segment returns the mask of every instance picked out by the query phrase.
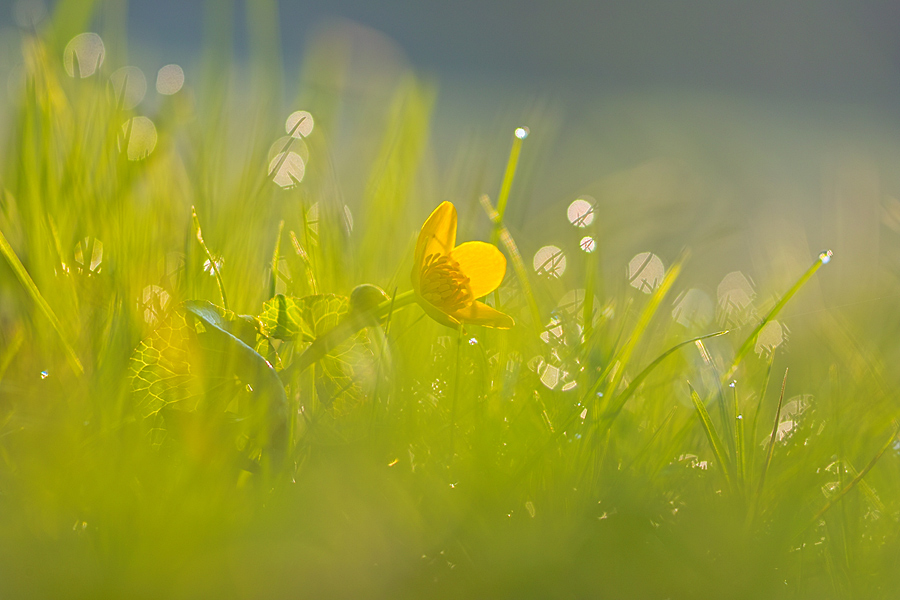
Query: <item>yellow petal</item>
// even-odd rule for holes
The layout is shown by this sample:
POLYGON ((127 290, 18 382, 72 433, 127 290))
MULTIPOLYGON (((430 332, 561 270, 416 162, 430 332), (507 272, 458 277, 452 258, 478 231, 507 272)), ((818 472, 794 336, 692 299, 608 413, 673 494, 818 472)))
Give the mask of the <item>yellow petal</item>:
POLYGON ((437 322, 454 329, 458 329, 460 325, 460 322, 435 306, 417 294, 416 299, 418 303, 427 314, 437 322))
POLYGON ((460 269, 469 280, 469 284, 474 298, 480 298, 496 290, 502 281, 506 270, 506 259, 497 247, 489 243, 475 241, 464 243, 450 251, 450 257, 459 263, 460 269))
POLYGON ((423 225, 417 241, 412 276, 414 289, 419 289, 419 278, 425 258, 431 254, 437 253, 441 255, 448 255, 455 245, 457 225, 457 213, 453 204, 446 201, 440 204, 430 215, 423 225))
POLYGON ((514 320, 509 316, 481 302, 476 301, 468 307, 455 312, 450 315, 453 318, 464 323, 479 325, 501 329, 508 329, 514 326, 514 320))

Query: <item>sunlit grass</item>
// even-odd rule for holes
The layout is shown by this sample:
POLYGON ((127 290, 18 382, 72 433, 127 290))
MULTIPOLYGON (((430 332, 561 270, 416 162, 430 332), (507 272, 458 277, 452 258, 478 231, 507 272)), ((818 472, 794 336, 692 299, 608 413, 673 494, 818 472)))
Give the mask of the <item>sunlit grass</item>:
POLYGON ((0 170, 0 576, 10 597, 512 597, 761 598, 894 597, 898 582, 900 491, 895 378, 877 351, 853 345, 850 325, 821 310, 801 324, 821 334, 818 343, 788 344, 780 310, 827 274, 831 253, 816 254, 777 297, 757 297, 752 282, 732 268, 713 293, 687 277, 690 251, 668 256, 652 247, 604 273, 603 202, 582 194, 557 208, 575 251, 565 252, 558 237, 524 240, 509 217, 528 144, 526 128, 510 132, 508 166, 471 194, 448 198, 438 188, 428 145, 435 89, 411 73, 396 78, 387 97, 350 109, 357 96, 333 47, 311 48, 298 95, 283 109, 271 43, 275 16, 264 12, 253 21, 251 87, 234 94, 227 84, 232 59, 219 53, 223 23, 211 18, 208 60, 200 73, 169 64, 141 83, 90 29, 92 2, 60 2, 50 24, 22 35, 25 76, 12 105, 0 170), (516 320, 511 330, 467 324, 459 307, 437 294, 431 316, 415 273, 427 268, 416 242, 428 214, 449 198, 460 212, 459 240, 488 239, 505 253, 509 265, 500 288, 484 287, 486 309, 516 320))

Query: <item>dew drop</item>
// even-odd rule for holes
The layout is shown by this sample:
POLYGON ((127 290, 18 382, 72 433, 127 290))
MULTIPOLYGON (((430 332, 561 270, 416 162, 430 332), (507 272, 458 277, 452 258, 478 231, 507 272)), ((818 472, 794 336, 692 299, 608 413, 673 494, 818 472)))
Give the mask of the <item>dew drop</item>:
POLYGON ((638 254, 632 258, 627 267, 627 275, 630 285, 647 294, 651 294, 662 281, 665 274, 665 268, 660 258, 649 252, 644 252, 638 254))
POLYGON ((119 148, 127 137, 127 146, 126 153, 128 160, 135 161, 143 159, 153 152, 157 143, 158 136, 156 128, 152 120, 144 116, 136 116, 125 123, 122 127, 122 141, 119 148))
POLYGON ((540 275, 546 275, 555 278, 561 277, 565 271, 566 267, 566 258, 564 252, 556 246, 549 245, 541 248, 535 253, 533 260, 533 266, 535 271, 540 275))
POLYGON ((118 107, 124 110, 129 110, 135 107, 143 100, 147 90, 147 82, 143 73, 139 68, 132 66, 126 66, 117 70, 111 75, 109 79, 113 89, 115 103, 120 104, 118 107))
POLYGON ((567 217, 571 224, 577 227, 583 228, 589 226, 593 221, 595 216, 593 203, 585 198, 578 198, 571 203, 567 210, 567 217))
POLYGON ((527 127, 519 127, 515 130, 514 134, 517 139, 524 140, 528 136, 530 132, 527 127))
POLYGON ((305 172, 305 167, 304 162, 301 156, 294 152, 287 152, 276 155, 270 162, 268 171, 274 182, 281 187, 286 189, 293 187, 302 180, 305 172))
POLYGON ((70 40, 64 51, 64 66, 67 73, 70 77, 85 78, 93 75, 102 64, 105 57, 105 48, 101 38, 97 33, 88 32, 77 35, 70 40))
POLYGON ((176 64, 171 64, 163 66, 158 72, 156 83, 156 89, 159 94, 166 95, 173 95, 182 89, 185 80, 185 76, 182 67, 176 64))
POLYGON ((825 250, 820 253, 818 259, 822 264, 826 264, 830 262, 833 256, 832 250, 825 250))
POLYGON ((306 111, 295 111, 286 119, 285 128, 287 134, 297 138, 304 137, 308 137, 314 128, 314 123, 312 115, 306 111))
POLYGON ((40 378, 43 380, 48 378, 49 376, 49 372, 46 370, 44 370, 40 372, 40 378))

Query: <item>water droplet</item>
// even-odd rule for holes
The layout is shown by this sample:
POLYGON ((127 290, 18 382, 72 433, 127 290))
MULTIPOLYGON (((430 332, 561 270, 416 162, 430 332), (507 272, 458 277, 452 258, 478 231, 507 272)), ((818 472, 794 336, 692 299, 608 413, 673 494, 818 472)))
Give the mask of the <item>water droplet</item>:
POLYGON ((533 260, 533 269, 540 275, 544 275, 555 278, 561 277, 566 268, 566 258, 564 252, 556 246, 549 245, 541 248, 535 253, 533 260))
POLYGON ((281 187, 287 189, 293 187, 302 180, 305 172, 305 165, 301 156, 294 152, 281 153, 275 156, 271 161, 269 165, 268 171, 274 182, 281 187))
POLYGON ((144 116, 137 116, 125 122, 122 127, 122 137, 119 150, 127 138, 127 144, 126 155, 129 160, 134 161, 143 159, 153 152, 157 143, 158 136, 156 128, 152 120, 144 116))
POLYGON ((546 343, 551 343, 554 345, 561 343, 563 340, 563 329, 559 317, 555 316, 550 319, 544 330, 540 335, 540 338, 546 343))
POLYGON ((578 198, 571 203, 567 210, 567 215, 568 219, 572 225, 582 228, 586 227, 592 223, 595 217, 593 203, 584 198, 578 198))
POLYGON ((468 340, 468 343, 473 346, 477 345, 478 344, 478 340, 477 339, 473 337, 468 340))
POLYGON ((102 40, 97 33, 88 32, 77 35, 70 40, 64 51, 64 66, 68 76, 84 78, 93 75, 102 64, 105 57, 105 48, 102 40))
POLYGON ((46 370, 44 370, 40 372, 40 378, 43 380, 49 377, 49 372, 46 370))
POLYGON ((540 374, 541 383, 550 389, 554 389, 558 385, 561 375, 561 371, 558 367, 544 363, 542 372, 540 374))
POLYGON ((143 100, 147 90, 147 84, 146 79, 143 73, 139 68, 132 66, 126 66, 117 70, 111 75, 109 79, 113 89, 114 97, 114 102, 121 103, 118 107, 124 110, 129 110, 135 107, 143 100))
POLYGON ((156 89, 159 94, 166 95, 173 95, 182 89, 185 80, 185 76, 182 67, 176 64, 168 64, 159 69, 156 82, 156 89))
POLYGON ((825 250, 820 253, 818 258, 822 264, 826 264, 830 262, 833 256, 832 250, 825 250))
POLYGON ((596 244, 594 239, 590 236, 584 236, 580 241, 580 247, 583 251, 587 253, 591 253, 595 250, 596 244))
POLYGON ((514 134, 518 139, 523 140, 528 136, 530 132, 527 127, 519 127, 515 130, 514 134))
POLYGON ((729 383, 729 387, 731 388, 735 388, 736 386, 736 381, 732 381, 729 383))
POLYGON ((308 137, 314 128, 314 123, 312 115, 306 111, 295 111, 286 119, 285 128, 287 134, 297 138, 304 137, 308 137))
POLYGON ((630 285, 647 294, 651 294, 661 282, 665 274, 665 268, 660 258, 649 252, 644 252, 638 254, 632 258, 627 267, 627 275, 630 285))
POLYGON ((736 416, 737 420, 742 420, 743 418, 744 417, 740 414, 736 416))

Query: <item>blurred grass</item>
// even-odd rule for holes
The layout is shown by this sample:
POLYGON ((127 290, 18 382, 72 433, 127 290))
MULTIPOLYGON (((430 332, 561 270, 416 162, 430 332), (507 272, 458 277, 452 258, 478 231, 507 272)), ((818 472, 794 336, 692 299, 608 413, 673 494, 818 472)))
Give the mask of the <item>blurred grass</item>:
MULTIPOLYGON (((233 15, 211 7, 203 71, 179 93, 124 111, 107 78, 125 59, 110 52, 96 73, 80 80, 67 75, 61 61, 67 42, 93 22, 95 3, 63 0, 40 32, 21 31, 26 78, 15 99, 0 162, 0 230, 6 240, 0 278, 0 578, 9 597, 403 597, 892 598, 900 581, 900 459, 897 442, 896 312, 885 307, 883 341, 858 336, 864 320, 827 310, 811 311, 793 325, 791 342, 760 348, 757 338, 791 295, 807 296, 830 270, 792 273, 803 289, 782 288, 733 314, 681 324, 670 315, 673 304, 691 287, 689 261, 662 254, 667 272, 644 292, 626 280, 598 225, 578 230, 596 238, 597 254, 567 253, 567 271, 558 278, 529 269, 531 250, 547 243, 522 234, 537 228, 515 203, 528 176, 530 139, 524 142, 516 182, 495 174, 459 174, 485 148, 463 144, 458 165, 436 164, 429 134, 436 87, 409 72, 356 84, 341 36, 323 36, 309 51, 296 96, 285 104, 314 114, 316 127, 300 143, 309 151, 301 183, 283 188, 274 183, 268 147, 281 136, 284 117, 273 2, 252 15, 250 80, 229 53, 233 15), (371 326, 349 350, 286 381, 289 438, 283 462, 268 462, 270 413, 255 410, 262 396, 247 351, 265 356, 279 371, 344 312, 355 285, 372 282, 391 294, 408 290, 413 243, 424 216, 446 196, 439 184, 445 172, 458 174, 451 198, 460 209, 460 241, 499 232, 504 251, 526 254, 493 299, 520 324, 508 332, 469 327, 462 336, 431 321, 415 306, 392 311, 388 331, 371 326), (140 343, 180 330, 190 392, 165 418, 166 442, 155 443, 132 389, 129 360, 140 343), (159 137, 143 160, 128 159, 130 118, 150 116, 159 137), (275 293, 295 298, 327 293, 279 334, 275 293), (501 222, 485 215, 478 199, 501 189, 510 204, 501 222), (224 304, 231 310, 199 314, 190 300, 224 304), (791 365, 784 391, 767 380, 791 365), (229 81, 252 82, 236 91, 229 81)), ((600 221, 618 186, 610 184, 594 207, 600 221)))

